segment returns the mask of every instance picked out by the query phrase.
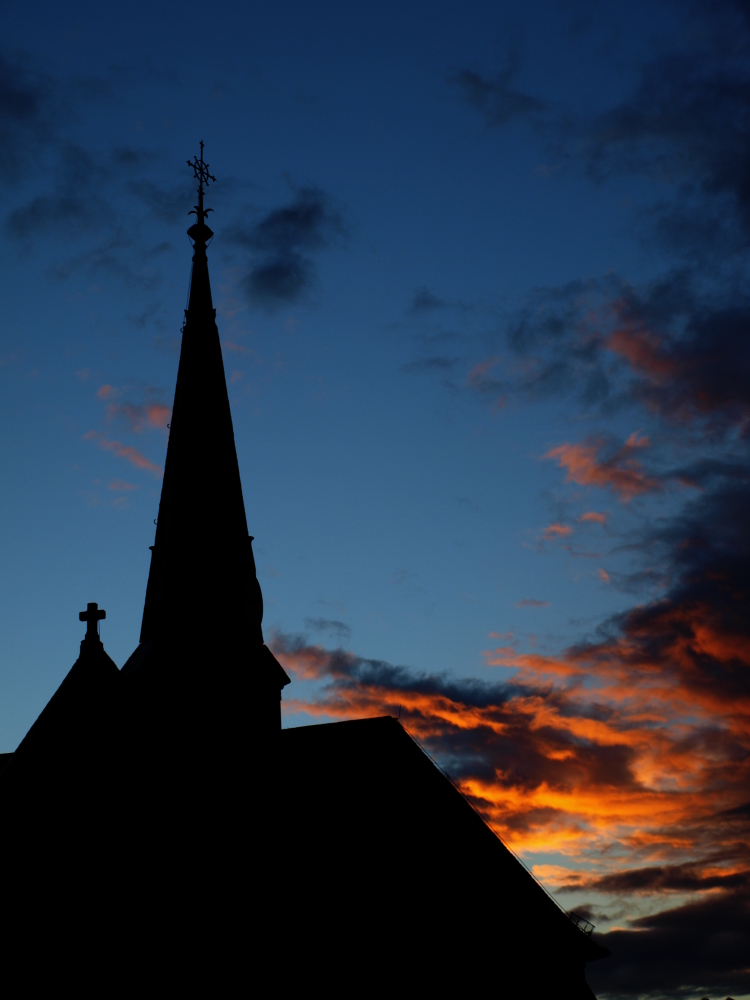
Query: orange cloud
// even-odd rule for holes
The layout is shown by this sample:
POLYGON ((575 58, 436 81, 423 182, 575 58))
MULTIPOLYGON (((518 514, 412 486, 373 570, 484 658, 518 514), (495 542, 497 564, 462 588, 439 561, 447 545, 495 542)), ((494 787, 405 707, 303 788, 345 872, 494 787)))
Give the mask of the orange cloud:
POLYGON ((579 522, 590 522, 599 523, 606 526, 607 516, 605 513, 590 511, 581 515, 578 519, 579 522))
POLYGON ((605 583, 609 583, 611 580, 610 574, 602 568, 598 568, 598 575, 601 580, 605 583))
POLYGON ((129 424, 132 431, 139 433, 146 429, 166 429, 171 416, 171 408, 161 403, 151 403, 140 405, 125 403, 111 403, 107 406, 106 415, 110 422, 118 418, 124 418, 129 424))
POLYGON ((296 683, 294 701, 282 703, 284 712, 304 712, 315 721, 400 714, 403 723, 431 753, 447 762, 461 790, 507 843, 531 861, 540 852, 551 869, 536 872, 548 883, 572 888, 596 884, 598 892, 619 892, 618 871, 634 869, 633 882, 647 877, 636 874, 645 865, 667 866, 653 885, 690 884, 698 894, 721 883, 748 838, 750 821, 743 809, 750 783, 750 692, 744 679, 750 671, 750 640, 742 616, 736 628, 707 603, 692 599, 679 604, 665 600, 634 609, 622 618, 619 633, 598 643, 583 644, 556 655, 522 652, 504 645, 486 653, 487 664, 514 669, 512 679, 494 683, 412 674, 404 669, 276 636, 271 642, 275 652, 296 683), (691 881, 677 870, 690 865, 691 881))
POLYGON ((146 423, 150 427, 162 429, 166 429, 171 416, 171 408, 164 404, 155 403, 151 404, 147 404, 144 408, 146 423))
POLYGON ((642 325, 632 324, 620 326, 611 333, 605 342, 606 346, 613 352, 626 359, 633 368, 654 381, 660 382, 677 374, 678 364, 664 352, 664 343, 662 338, 642 325))
POLYGON ((544 455, 544 459, 556 459, 561 467, 566 469, 565 481, 612 489, 625 504, 637 495, 661 489, 661 483, 643 472, 641 464, 631 456, 636 449, 642 449, 651 445, 648 437, 639 437, 635 431, 620 449, 608 459, 602 459, 603 443, 596 440, 590 440, 581 444, 566 443, 551 450, 544 455))
POLYGON ((117 441, 107 439, 93 430, 88 432, 83 436, 83 440, 96 440, 100 448, 114 452, 117 456, 125 459, 138 468, 147 470, 158 476, 163 475, 163 469, 148 459, 133 447, 124 445, 117 441))
POLYGON ((558 537, 568 537, 572 532, 572 527, 557 523, 553 523, 546 527, 543 533, 543 539, 549 540, 558 537))

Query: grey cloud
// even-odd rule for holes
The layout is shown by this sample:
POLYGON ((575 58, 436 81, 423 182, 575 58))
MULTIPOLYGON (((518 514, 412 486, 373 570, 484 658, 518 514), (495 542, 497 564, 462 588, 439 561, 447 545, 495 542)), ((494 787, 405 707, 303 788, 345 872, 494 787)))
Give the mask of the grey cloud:
MULTIPOLYGON (((167 187, 162 186, 148 179, 140 178, 130 182, 129 187, 130 192, 141 200, 151 211, 155 217, 161 221, 171 225, 184 219, 187 229, 188 215, 190 207, 195 200, 195 185, 187 179, 182 183, 167 187)), ((141 161, 137 159, 120 161, 129 166, 140 166, 141 161)))
POLYGON ((750 951, 750 889, 745 885, 735 890, 716 893, 696 902, 633 921, 633 930, 619 930, 597 936, 597 941, 612 951, 611 957, 587 967, 587 981, 596 994, 604 993, 615 1000, 639 997, 657 998, 707 994, 723 996, 750 993, 750 976, 746 958, 750 951))
POLYGON ((304 622, 306 627, 313 631, 329 634, 339 639, 346 640, 351 636, 351 629, 346 623, 336 620, 321 618, 305 618, 304 622))
POLYGON ((63 234, 74 237, 97 228, 113 219, 113 212, 109 203, 101 194, 101 187, 107 176, 106 168, 102 167, 89 152, 69 142, 61 150, 57 184, 52 192, 36 196, 25 205, 12 211, 7 217, 5 225, 6 232, 15 238, 27 241, 33 236, 41 234, 63 234))
POLYGON ((0 139, 4 153, 0 161, 0 176, 6 183, 19 181, 27 170, 34 165, 53 129, 55 118, 53 106, 54 89, 50 78, 34 69, 30 60, 19 53, 0 53, 0 139))
POLYGON ((459 88, 466 102, 481 114, 488 126, 496 127, 505 125, 514 119, 537 114, 545 110, 545 104, 537 98, 512 88, 512 81, 518 69, 514 59, 492 79, 488 79, 474 70, 460 69, 450 74, 448 80, 450 84, 459 88))
POLYGON ((442 309, 446 307, 447 303, 439 297, 428 288, 423 286, 415 291, 408 311, 412 314, 420 314, 442 309))
POLYGON ((346 239, 348 232, 342 213, 325 193, 318 188, 309 186, 298 189, 291 203, 271 211, 252 225, 237 224, 227 234, 228 240, 250 252, 251 266, 242 283, 247 297, 252 304, 271 310, 283 304, 297 302, 305 298, 314 286, 317 278, 316 269, 311 254, 346 239))
POLYGON ((733 889, 750 885, 750 872, 744 871, 703 873, 704 864, 689 864, 655 866, 613 873, 588 882, 586 887, 614 893, 657 893, 665 891, 691 892, 718 889, 733 889))

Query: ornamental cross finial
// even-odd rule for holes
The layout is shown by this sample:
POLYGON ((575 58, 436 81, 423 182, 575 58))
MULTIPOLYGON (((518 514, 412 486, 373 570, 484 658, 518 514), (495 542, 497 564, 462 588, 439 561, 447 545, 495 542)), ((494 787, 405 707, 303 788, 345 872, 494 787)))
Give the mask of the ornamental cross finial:
POLYGON ((98 639, 98 622, 106 618, 106 611, 102 610, 98 610, 98 603, 87 603, 87 610, 79 613, 79 620, 87 623, 86 639, 98 639))
POLYGON ((216 182, 216 178, 209 173, 209 164, 205 162, 203 156, 204 142, 200 141, 201 156, 199 161, 196 156, 194 161, 188 160, 187 164, 194 169, 194 176, 199 182, 199 196, 204 195, 203 185, 209 186, 209 181, 216 182))
POLYGON ((203 204, 204 192, 204 184, 207 188, 210 182, 216 182, 216 178, 209 173, 209 164, 205 162, 203 157, 204 143, 200 140, 200 146, 201 152, 200 161, 196 156, 193 161, 189 160, 186 163, 193 169, 195 179, 199 180, 198 195, 199 204, 189 214, 196 214, 198 227, 202 226, 207 215, 212 209, 204 210, 203 204))

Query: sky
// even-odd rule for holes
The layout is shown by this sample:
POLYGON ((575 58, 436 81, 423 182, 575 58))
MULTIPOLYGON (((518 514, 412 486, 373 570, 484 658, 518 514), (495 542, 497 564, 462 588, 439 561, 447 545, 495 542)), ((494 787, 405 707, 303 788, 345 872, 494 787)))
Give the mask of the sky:
POLYGON ((424 745, 507 844, 565 908, 589 918, 612 957, 589 967, 587 980, 600 998, 750 997, 750 664, 748 503, 750 482, 750 3, 739 0, 632 2, 344 2, 58 4, 5 0, 0 57, 1 294, 0 435, 0 751, 12 752, 74 661, 83 632, 77 614, 91 600, 107 610, 100 635, 119 666, 137 646, 192 257, 186 231, 196 194, 188 161, 203 142, 212 174, 209 261, 247 511, 265 603, 265 638, 294 680, 284 693, 284 727, 391 713, 424 745))

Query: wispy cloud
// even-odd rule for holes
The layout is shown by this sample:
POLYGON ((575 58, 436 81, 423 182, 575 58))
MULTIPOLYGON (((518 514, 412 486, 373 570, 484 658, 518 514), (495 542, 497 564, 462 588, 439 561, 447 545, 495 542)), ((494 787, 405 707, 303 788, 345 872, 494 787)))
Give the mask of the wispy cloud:
POLYGON ((160 478, 163 474, 162 467, 154 463, 147 458, 133 446, 124 445, 118 441, 108 439, 92 429, 84 435, 82 439, 96 441, 101 449, 111 451, 119 457, 126 460, 138 468, 149 471, 160 478))
POLYGON ((571 526, 558 523, 552 523, 545 528, 543 533, 542 538, 546 540, 551 540, 568 537, 572 532, 573 530, 571 526))
POLYGON ((649 439, 634 432, 623 445, 612 451, 602 439, 591 439, 580 444, 564 444, 550 450, 542 457, 546 459, 556 459, 561 467, 566 470, 566 482, 612 489, 622 502, 626 503, 641 494, 662 490, 662 483, 656 478, 645 473, 640 462, 632 456, 635 452, 650 445, 649 439))
POLYGON ((107 419, 111 422, 120 418, 125 419, 131 431, 139 433, 146 429, 157 429, 166 430, 171 416, 171 408, 165 404, 153 402, 144 404, 112 403, 107 408, 107 419))
POLYGON ((579 522, 584 523, 590 522, 594 523, 598 523, 605 527, 607 520, 607 514, 599 512, 590 511, 582 514, 578 519, 579 522))
POLYGON ((222 348, 227 351, 249 355, 255 353, 250 349, 243 345, 226 340, 222 341, 222 348))
POLYGON ((351 636, 351 628, 345 623, 341 621, 323 618, 304 618, 305 627, 312 631, 329 634, 338 639, 345 640, 351 636))
POLYGON ((503 127, 513 120, 536 115, 545 110, 545 103, 538 98, 515 88, 512 82, 518 71, 518 59, 513 55, 508 61, 506 66, 490 79, 475 70, 459 69, 449 74, 448 83, 459 90, 467 103, 479 112, 489 127, 503 127))
POLYGON ((116 492, 130 492, 140 488, 137 484, 133 484, 120 479, 116 479, 111 481, 108 485, 108 490, 116 492))

